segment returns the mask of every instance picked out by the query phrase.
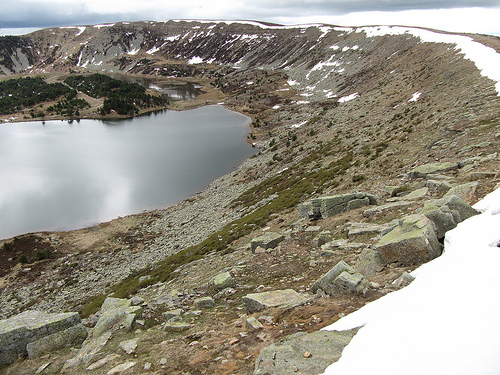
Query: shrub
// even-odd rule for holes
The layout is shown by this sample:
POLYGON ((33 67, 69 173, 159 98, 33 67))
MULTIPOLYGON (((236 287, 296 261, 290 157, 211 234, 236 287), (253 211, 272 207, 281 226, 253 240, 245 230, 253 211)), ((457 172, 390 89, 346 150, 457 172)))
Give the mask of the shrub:
POLYGON ((38 250, 35 255, 35 260, 37 261, 45 259, 49 259, 52 258, 52 254, 49 248, 44 250, 38 250))
POLYGON ((23 264, 28 263, 28 259, 26 255, 23 253, 21 253, 19 257, 19 262, 23 264))
POLYGON ((364 175, 355 175, 352 177, 352 181, 354 182, 358 182, 362 181, 366 179, 366 176, 364 175))

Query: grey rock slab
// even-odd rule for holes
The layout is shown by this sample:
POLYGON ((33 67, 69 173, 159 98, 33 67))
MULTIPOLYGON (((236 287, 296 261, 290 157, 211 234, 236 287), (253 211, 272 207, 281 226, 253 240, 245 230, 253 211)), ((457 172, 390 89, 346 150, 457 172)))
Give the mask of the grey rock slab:
POLYGON ((213 298, 211 297, 202 297, 194 300, 194 303, 195 307, 200 309, 203 308, 210 308, 214 306, 215 304, 215 302, 213 298))
POLYGON ((253 253, 258 246, 264 249, 273 249, 281 242, 285 239, 285 236, 281 234, 272 232, 268 232, 251 240, 251 248, 253 253))
POLYGON ((442 207, 447 206, 456 217, 457 223, 465 220, 469 218, 478 214, 479 212, 472 207, 462 199, 458 196, 452 195, 448 195, 433 202, 438 206, 442 207))
POLYGON ((415 200, 423 198, 428 194, 429 190, 429 188, 427 187, 422 187, 424 188, 417 189, 413 191, 412 191, 404 196, 404 200, 415 200))
POLYGON ((311 290, 314 293, 322 292, 328 295, 332 296, 339 293, 343 294, 350 293, 362 292, 368 288, 368 282, 364 279, 363 275, 357 272, 353 268, 343 261, 340 261, 329 271, 321 277, 312 285, 311 290))
POLYGON ((132 307, 133 306, 137 306, 141 305, 145 302, 144 298, 136 296, 135 296, 130 299, 132 307))
POLYGON ((426 185, 429 189, 429 191, 434 192, 441 193, 445 193, 451 189, 452 185, 447 181, 441 181, 428 179, 426 183, 426 185))
POLYGON ((86 368, 89 371, 97 370, 97 369, 101 368, 107 364, 108 363, 118 358, 120 358, 120 355, 116 354, 110 354, 105 357, 98 361, 97 361, 86 368))
POLYGON ((362 251, 358 258, 354 267, 356 271, 360 273, 366 277, 371 277, 375 276, 379 269, 385 264, 383 260, 378 251, 371 249, 366 248, 362 251))
POLYGON ((131 306, 131 300, 127 299, 123 299, 111 297, 107 297, 109 298, 106 298, 101 306, 101 311, 113 310, 121 308, 126 308, 130 306, 131 306))
POLYGON ((412 282, 416 279, 415 278, 407 272, 405 271, 400 277, 393 282, 393 285, 398 288, 402 288, 407 286, 412 282))
POLYGON ((236 283, 229 272, 225 271, 227 272, 222 272, 213 277, 211 281, 211 285, 217 290, 222 290, 231 287, 235 287, 236 283))
POLYGON ((27 352, 30 359, 36 358, 46 353, 66 347, 72 347, 81 345, 87 337, 87 331, 83 324, 79 324, 72 327, 70 327, 62 331, 51 334, 33 342, 28 343, 26 347, 27 352))
POLYGON ((439 239, 443 238, 446 232, 454 228, 462 221, 479 213, 478 212, 458 196, 450 195, 451 196, 446 196, 441 199, 426 202, 420 212, 432 221, 435 225, 436 235, 439 239))
POLYGON ((308 295, 301 294, 291 289, 284 290, 279 290, 249 294, 242 298, 243 304, 248 313, 251 313, 273 307, 278 307, 285 308, 298 306, 311 301, 312 297, 308 295))
POLYGON ((166 321, 177 320, 175 319, 180 319, 184 311, 181 309, 173 309, 175 310, 170 310, 163 313, 162 314, 163 319, 165 319, 166 321))
POLYGON ((142 313, 142 306, 132 306, 130 300, 113 298, 107 298, 103 304, 100 311, 100 317, 91 333, 95 337, 100 335, 109 330, 116 330, 124 327, 127 329, 131 329, 134 322, 142 313))
POLYGON ((389 263, 397 262, 406 265, 423 263, 435 258, 441 254, 442 246, 438 241, 432 221, 423 215, 415 214, 404 217, 400 222, 400 225, 382 237, 373 248, 378 251, 384 262, 389 263))
POLYGON ((324 219, 338 214, 344 212, 368 205, 373 205, 377 204, 377 197, 371 194, 361 192, 353 193, 322 197, 313 199, 298 205, 299 214, 302 218, 315 219, 324 219))
POLYGON ((124 320, 127 314, 126 309, 119 309, 115 310, 106 310, 100 317, 93 330, 92 331, 92 336, 97 337, 121 324, 124 320))
POLYGON ((331 232, 329 231, 325 231, 314 237, 314 238, 312 241, 313 246, 315 247, 319 247, 323 245, 331 240, 331 232))
POLYGON ((473 198, 478 185, 478 181, 474 181, 472 182, 471 182, 452 187, 446 194, 445 197, 455 195, 459 197, 463 200, 467 202, 471 202, 473 198))
POLYGON ((111 375, 118 374, 122 373, 133 367, 137 363, 133 362, 125 362, 125 363, 118 365, 113 368, 106 373, 107 375, 111 375))
POLYGON ((137 338, 129 340, 127 340, 123 341, 119 343, 120 348, 128 354, 132 354, 136 351, 138 344, 139 339, 137 338))
POLYGON ((447 206, 441 207, 435 205, 435 204, 430 203, 425 204, 420 213, 423 214, 433 222, 435 226, 436 235, 438 239, 443 238, 446 232, 456 227, 458 222, 455 217, 451 211, 447 206))
POLYGON ((255 317, 251 317, 247 319, 246 320, 246 326, 251 330, 256 330, 263 329, 264 327, 255 317))
POLYGON ((334 240, 321 245, 321 250, 337 250, 348 243, 348 241, 344 239, 339 239, 341 240, 334 240))
POLYGON ((38 374, 43 372, 51 363, 52 362, 47 362, 49 363, 46 363, 42 365, 36 370, 35 374, 38 374))
POLYGON ((336 362, 340 359, 342 352, 357 332, 358 329, 347 331, 318 331, 309 333, 299 332, 288 337, 283 340, 270 345, 262 349, 255 363, 254 375, 280 375, 301 374, 303 375, 322 374, 329 365, 336 362))
POLYGON ((452 170, 458 169, 459 167, 458 163, 450 162, 441 162, 439 163, 431 163, 422 165, 415 168, 409 172, 409 177, 413 179, 416 178, 425 178, 429 174, 433 174, 445 172, 452 170))
POLYGON ((490 178, 495 178, 497 174, 497 172, 491 171, 487 171, 483 172, 474 172, 469 175, 469 180, 474 181, 490 178))
POLYGON ((112 333, 108 331, 97 337, 88 337, 87 339, 78 353, 74 358, 67 360, 63 367, 62 372, 66 370, 82 364, 87 365, 91 362, 95 355, 104 347, 111 337, 112 333))
POLYGON ((379 235, 384 231, 390 228, 392 224, 382 224, 360 223, 350 223, 346 226, 347 236, 351 240, 355 239, 360 240, 365 240, 372 237, 379 235))
POLYGON ((43 338, 60 332, 77 325, 81 325, 81 320, 78 313, 48 314, 33 310, 29 310, 8 319, 0 320, 0 366, 11 364, 21 355, 27 354, 27 345, 43 338))

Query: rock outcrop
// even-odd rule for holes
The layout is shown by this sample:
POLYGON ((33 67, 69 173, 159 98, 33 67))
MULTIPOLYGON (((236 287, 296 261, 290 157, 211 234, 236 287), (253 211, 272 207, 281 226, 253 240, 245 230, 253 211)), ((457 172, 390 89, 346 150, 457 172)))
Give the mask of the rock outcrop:
POLYGON ((459 223, 479 213, 478 212, 456 195, 451 195, 437 200, 431 201, 426 203, 420 212, 428 218, 434 223, 437 237, 439 239, 443 238, 446 232, 456 227, 458 223, 459 223))
POLYGON ((61 348, 67 346, 78 346, 84 341, 87 336, 87 332, 81 321, 79 314, 75 312, 71 313, 49 314, 33 310, 29 310, 11 318, 0 321, 0 366, 11 364, 20 356, 28 355, 31 359, 45 352, 61 348))
POLYGON ((244 307, 248 313, 251 313, 273 307, 291 307, 300 305, 310 301, 311 297, 307 295, 298 293, 290 288, 285 290, 278 290, 259 293, 248 294, 242 299, 244 307))
POLYGON ((254 253, 258 246, 264 249, 271 249, 275 248, 275 247, 286 238, 284 236, 278 233, 268 232, 264 234, 251 240, 251 248, 254 253))
POLYGON ((408 175, 410 179, 421 178, 426 178, 427 175, 445 172, 458 169, 459 167, 458 163, 452 162, 442 162, 438 163, 432 163, 421 165, 411 170, 408 175))
POLYGON ((414 214, 407 216, 400 220, 399 225, 381 238, 374 247, 383 259, 385 263, 391 263, 396 262, 406 265, 423 263, 435 258, 441 254, 442 250, 442 246, 437 239, 434 225, 432 221, 423 215, 414 214))
POLYGON ((142 314, 142 306, 131 306, 131 300, 108 297, 103 303, 99 314, 99 318, 89 337, 83 343, 82 347, 76 356, 65 363, 62 371, 66 371, 71 368, 80 365, 87 365, 91 363, 97 353, 104 347, 111 337, 113 331, 124 328, 130 330, 136 318, 142 314))
POLYGON ((287 375, 296 373, 299 374, 321 374, 331 364, 339 360, 343 350, 349 343, 359 329, 345 331, 318 331, 310 333, 299 332, 288 337, 281 341, 262 349, 255 363, 255 368, 254 375, 287 375))
POLYGON ((365 206, 377 204, 377 199, 374 195, 362 192, 354 193, 330 196, 312 199, 298 206, 299 213, 302 218, 313 219, 324 219, 338 214, 344 212, 365 206))
POLYGON ((341 261, 328 272, 315 282, 310 290, 314 293, 322 292, 328 295, 332 296, 339 293, 343 294, 363 292, 368 288, 368 282, 364 279, 363 275, 357 272, 353 268, 343 261, 341 261))

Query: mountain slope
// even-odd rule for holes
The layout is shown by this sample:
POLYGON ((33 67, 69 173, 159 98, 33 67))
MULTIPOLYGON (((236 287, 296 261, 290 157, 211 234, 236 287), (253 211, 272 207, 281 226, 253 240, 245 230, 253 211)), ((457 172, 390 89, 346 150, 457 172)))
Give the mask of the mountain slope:
MULTIPOLYGON (((173 283, 190 295, 202 290, 212 273, 246 260, 250 271, 240 280, 251 291, 263 283, 274 289, 288 285, 306 290, 317 276, 341 256, 353 264, 358 255, 355 251, 339 253, 331 260, 321 259, 311 245, 312 235, 301 231, 311 223, 299 222, 296 206, 307 199, 322 195, 367 191, 377 195, 382 201, 391 199, 389 191, 413 190, 426 185, 426 180, 411 181, 406 174, 415 166, 438 161, 460 162, 463 167, 447 175, 445 180, 457 185, 470 180, 474 172, 485 172, 469 202, 474 202, 495 187, 500 141, 500 106, 497 77, 499 38, 480 35, 458 35, 415 28, 391 27, 342 28, 325 25, 305 25, 289 27, 248 22, 165 21, 45 29, 20 38, 0 38, 0 68, 6 79, 11 75, 40 74, 56 81, 69 74, 99 71, 130 74, 160 79, 203 81, 213 97, 197 100, 193 105, 222 102, 226 106, 252 116, 253 122, 249 140, 259 146, 260 154, 246 161, 234 172, 216 180, 202 193, 169 209, 118 219, 95 227, 64 233, 43 233, 26 236, 32 246, 42 239, 59 251, 57 258, 33 265, 25 273, 19 265, 1 278, 0 316, 6 317, 31 307, 49 311, 87 307, 113 292, 118 296, 134 294, 141 288, 148 296, 173 283), (283 253, 254 255, 239 248, 269 229, 292 233, 283 253), (228 252, 241 256, 231 264, 228 256, 213 262, 210 270, 197 274, 204 255, 210 260, 228 252), (174 272, 185 263, 190 272, 174 272), (147 283, 138 282, 140 277, 151 276, 147 283)), ((406 208, 373 219, 364 217, 361 211, 316 223, 335 238, 345 238, 345 222, 385 223, 418 210, 422 202, 417 200, 406 208)), ((343 307, 326 319, 328 308, 321 310, 324 321, 309 328, 321 328, 340 311, 351 311, 366 302, 362 297, 342 301, 343 307)), ((382 271, 381 282, 389 285, 405 268, 393 264, 382 271)), ((287 334, 298 328, 279 324, 287 334)), ((434 198, 443 193, 428 193, 427 198, 434 198)), ((284 334, 277 329, 273 340, 284 334)), ((189 107, 192 102, 177 105, 189 107)))

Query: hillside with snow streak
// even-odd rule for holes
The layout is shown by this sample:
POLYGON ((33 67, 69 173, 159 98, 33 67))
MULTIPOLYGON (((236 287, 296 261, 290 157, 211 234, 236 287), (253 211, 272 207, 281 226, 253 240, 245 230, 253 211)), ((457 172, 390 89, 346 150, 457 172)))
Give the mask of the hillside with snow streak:
MULTIPOLYGON (((209 66, 226 66, 232 69, 260 69, 285 71, 306 102, 360 95, 382 84, 380 79, 393 76, 399 79, 429 75, 440 77, 443 64, 451 66, 464 59, 468 61, 495 85, 497 93, 500 89, 500 77, 496 68, 500 63, 500 57, 493 47, 497 40, 483 36, 481 42, 490 42, 491 46, 480 43, 474 35, 458 35, 418 28, 377 26, 351 28, 316 24, 288 26, 263 24, 256 22, 198 21, 171 20, 166 22, 126 22, 102 25, 53 28, 41 30, 17 39, 0 40, 0 74, 25 73, 45 73, 84 69, 121 73, 143 73, 153 75, 170 75, 172 64, 188 64, 200 67, 209 66), (425 70, 411 70, 417 59, 425 63, 425 70)), ((469 67, 461 67, 462 74, 469 75, 469 67)))
POLYGON ((500 302, 497 295, 500 278, 498 270, 500 263, 500 189, 496 189, 473 207, 483 213, 463 222, 456 228, 446 233, 444 254, 411 273, 416 278, 408 287, 388 295, 329 326, 325 330, 346 330, 355 327, 362 327, 344 351, 340 360, 326 369, 325 374, 345 375, 352 374, 409 374, 492 375, 500 373, 500 319, 500 302))

